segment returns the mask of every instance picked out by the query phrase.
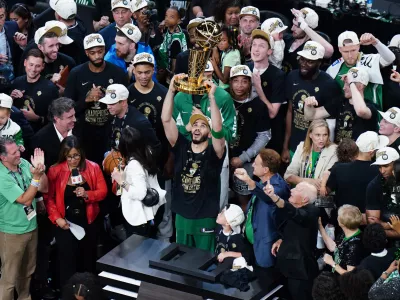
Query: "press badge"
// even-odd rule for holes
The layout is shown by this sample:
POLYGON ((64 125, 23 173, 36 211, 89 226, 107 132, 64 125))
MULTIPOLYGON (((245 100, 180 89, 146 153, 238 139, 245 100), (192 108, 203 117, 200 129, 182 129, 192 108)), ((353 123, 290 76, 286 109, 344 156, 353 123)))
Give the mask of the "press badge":
POLYGON ((28 221, 30 221, 36 216, 36 212, 32 204, 29 206, 23 206, 23 208, 26 214, 28 221))

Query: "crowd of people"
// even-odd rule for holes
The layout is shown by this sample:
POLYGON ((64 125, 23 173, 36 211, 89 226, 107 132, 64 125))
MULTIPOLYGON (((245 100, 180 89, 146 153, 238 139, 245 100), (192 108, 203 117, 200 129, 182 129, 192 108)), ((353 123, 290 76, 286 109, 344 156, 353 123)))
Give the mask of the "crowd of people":
POLYGON ((159 16, 147 0, 129 0, 97 1, 91 30, 87 29, 77 13, 75 0, 50 1, 50 7, 35 18, 27 4, 18 3, 10 7, 0 0, 0 300, 31 299, 31 294, 42 299, 102 299, 96 276, 96 261, 108 249, 135 234, 214 252, 218 263, 228 259, 257 276, 261 285, 271 274, 284 283, 283 299, 302 300, 381 300, 400 299, 400 111, 396 101, 400 96, 400 74, 395 70, 400 63, 400 35, 395 35, 391 41, 382 41, 370 33, 357 34, 350 29, 330 38, 318 31, 319 17, 313 8, 292 9, 291 25, 276 17, 263 20, 259 10, 246 0, 193 1, 190 7, 183 1, 164 1, 165 18, 159 16), (193 67, 193 51, 209 51, 209 57, 199 81, 207 91, 204 95, 187 94, 177 88, 193 67), (217 45, 208 50, 199 41, 199 29, 205 21, 218 26, 220 32, 217 45))

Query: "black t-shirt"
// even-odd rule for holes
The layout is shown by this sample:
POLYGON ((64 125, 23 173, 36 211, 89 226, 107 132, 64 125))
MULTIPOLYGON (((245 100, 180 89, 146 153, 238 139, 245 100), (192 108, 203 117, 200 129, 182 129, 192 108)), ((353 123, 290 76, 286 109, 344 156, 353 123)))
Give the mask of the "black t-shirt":
POLYGON ((180 73, 188 74, 189 62, 189 49, 178 54, 176 58, 175 74, 182 74, 180 73))
POLYGON ((400 216, 400 186, 395 184, 395 178, 391 177, 386 180, 379 174, 370 182, 367 188, 366 203, 366 210, 381 210, 381 221, 388 222, 391 215, 396 215, 400 216))
POLYGON ((99 73, 92 72, 89 68, 89 61, 77 67, 70 72, 65 90, 64 95, 72 99, 77 103, 75 108, 77 117, 80 122, 80 126, 87 125, 100 126, 104 126, 108 119, 109 113, 105 104, 98 102, 92 102, 84 103, 87 95, 93 87, 93 85, 97 86, 101 86, 102 91, 105 92, 108 86, 112 84, 122 84, 126 86, 128 82, 126 73, 120 68, 110 63, 106 62, 106 65, 103 71, 99 73))
POLYGON ((400 154, 400 137, 396 139, 392 144, 388 145, 388 147, 392 147, 393 148, 400 154))
POLYGON ((36 132, 46 124, 47 122, 48 107, 53 100, 58 98, 59 96, 58 88, 50 81, 41 76, 37 82, 33 83, 27 83, 27 75, 22 75, 24 76, 17 77, 13 82, 11 86, 11 91, 17 89, 21 91, 25 91, 23 97, 14 99, 13 103, 17 108, 22 109, 28 109, 28 103, 35 113, 39 116, 44 118, 44 124, 40 120, 36 122, 30 122, 33 129, 36 132))
POLYGON ((212 144, 207 147, 206 150, 200 153, 194 153, 191 146, 192 142, 186 139, 180 132, 175 145, 172 149, 174 156, 174 165, 173 198, 171 207, 172 211, 188 219, 215 218, 219 212, 220 186, 219 188, 220 175, 224 159, 226 152, 220 159, 216 154, 212 144))
POLYGON ((349 138, 355 140, 363 133, 367 131, 376 131, 378 122, 378 110, 376 105, 369 100, 365 100, 365 104, 371 111, 371 119, 363 119, 357 115, 353 105, 346 98, 342 97, 342 102, 332 102, 325 104, 325 108, 332 118, 336 118, 335 139, 335 143, 340 143, 343 138, 349 138))
POLYGON ((93 10, 93 12, 92 16, 93 20, 97 22, 100 21, 101 17, 104 16, 108 16, 109 18, 109 22, 112 23, 114 22, 113 15, 111 8, 111 1, 107 0, 96 0, 95 3, 95 10, 93 10))
POLYGON ((87 61, 88 59, 84 51, 83 42, 86 35, 87 31, 81 21, 77 21, 73 26, 68 27, 68 35, 74 42, 68 45, 61 45, 60 50, 63 53, 74 59, 77 65, 87 61))
POLYGON ((304 43, 298 47, 295 51, 291 52, 288 51, 295 40, 295 39, 292 34, 288 33, 285 33, 283 37, 284 43, 285 41, 284 58, 282 64, 282 70, 287 74, 288 74, 292 71, 299 68, 298 61, 298 56, 297 52, 302 51, 304 47, 305 43, 304 43))
MULTIPOLYGON (((157 152, 159 152, 160 143, 151 124, 147 118, 142 114, 133 106, 129 106, 127 114, 123 118, 119 118, 115 116, 110 116, 109 122, 107 127, 108 129, 108 150, 112 148, 114 149, 118 149, 119 141, 121 134, 122 129, 129 127, 133 127, 138 130, 141 134, 144 140, 151 148, 157 152)), ((159 153, 155 153, 154 152, 155 156, 159 153)))
POLYGON ((320 71, 317 77, 312 80, 304 80, 301 76, 299 70, 294 70, 288 74, 285 85, 286 99, 292 103, 292 122, 291 135, 289 145, 289 149, 294 153, 300 142, 304 141, 310 122, 305 120, 304 115, 304 101, 307 97, 314 96, 318 102, 319 106, 323 106, 332 101, 337 102, 342 96, 339 87, 335 81, 328 74, 323 71, 320 71))
POLYGON ((360 230, 357 233, 347 239, 343 233, 338 236, 336 244, 338 245, 334 252, 334 261, 338 264, 344 269, 347 269, 347 266, 351 266, 355 267, 359 265, 359 264, 365 256, 365 254, 362 242, 362 235, 360 230))
POLYGON ((230 144, 230 150, 229 155, 232 157, 238 157, 242 152, 247 150, 254 142, 257 136, 257 133, 267 131, 271 128, 270 125, 270 121, 268 113, 268 109, 264 103, 257 97, 250 101, 246 102, 242 102, 234 101, 236 111, 237 119, 237 137, 234 142, 230 144))
POLYGON ((383 93, 382 99, 383 103, 383 111, 387 111, 389 108, 394 107, 398 107, 399 105, 398 99, 400 99, 400 84, 389 79, 392 72, 392 68, 391 67, 387 67, 383 69, 381 69, 381 73, 383 78, 383 83, 384 81, 382 93, 383 93))
POLYGON ((395 250, 397 250, 393 248, 389 248, 386 255, 381 257, 372 255, 372 254, 368 256, 362 260, 358 267, 358 269, 366 269, 370 271, 374 277, 375 281, 376 280, 381 276, 383 272, 387 270, 388 266, 395 260, 395 250))
POLYGON ((128 88, 129 92, 129 97, 128 101, 131 106, 133 106, 141 112, 150 122, 155 130, 159 139, 165 139, 165 134, 163 126, 161 119, 161 114, 164 100, 169 89, 158 83, 154 83, 153 89, 147 94, 143 94, 136 89, 135 84, 131 84, 128 88))
POLYGON ((223 231, 222 226, 218 224, 215 230, 216 245, 215 254, 217 255, 224 252, 237 252, 241 253, 243 258, 245 258, 247 263, 250 264, 250 249, 249 245, 246 241, 245 237, 241 233, 237 234, 233 233, 226 235, 223 231))
POLYGON ((335 199, 337 207, 347 204, 353 205, 358 207, 362 213, 365 213, 366 205, 366 193, 367 187, 373 178, 379 174, 378 166, 371 166, 372 161, 364 161, 357 160, 347 163, 336 163, 331 169, 331 173, 327 182, 327 186, 331 191, 335 191, 335 199))

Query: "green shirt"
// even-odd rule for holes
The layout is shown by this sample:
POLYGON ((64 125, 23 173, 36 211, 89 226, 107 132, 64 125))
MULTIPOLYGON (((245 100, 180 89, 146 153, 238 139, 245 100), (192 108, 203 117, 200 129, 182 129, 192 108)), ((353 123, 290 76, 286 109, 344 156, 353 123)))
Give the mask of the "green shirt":
MULTIPOLYGON (((32 178, 30 171, 30 163, 22 158, 19 166, 21 171, 22 177, 18 172, 14 172, 15 178, 5 166, 0 162, 0 180, 1 184, 0 195, 0 232, 11 234, 22 234, 30 232, 37 228, 37 221, 35 216, 31 221, 28 221, 27 216, 24 210, 24 205, 16 202, 16 199, 24 193, 24 182, 26 190, 29 186, 32 178), (17 185, 16 179, 18 181, 17 185)), ((32 202, 34 208, 36 211, 36 203, 32 202)))
MULTIPOLYGON (((215 94, 216 103, 221 113, 223 126, 222 131, 223 131, 225 140, 230 143, 236 139, 237 127, 236 112, 232 98, 226 91, 221 88, 217 87, 215 94)), ((180 92, 174 97, 174 106, 173 117, 176 122, 179 132, 184 135, 187 139, 191 140, 191 133, 187 131, 185 126, 188 124, 192 111, 194 105, 192 95, 180 92)), ((200 106, 201 110, 207 117, 211 118, 211 114, 209 101, 207 93, 201 97, 200 106)))
MULTIPOLYGON (((369 83, 366 87, 364 91, 364 99, 369 99, 373 101, 373 103, 377 104, 379 108, 379 110, 382 110, 382 97, 383 99, 382 93, 383 95, 382 85, 378 84, 369 83)), ((346 75, 348 72, 352 67, 348 67, 344 62, 335 78, 335 80, 339 85, 341 88, 343 93, 343 91, 344 83, 341 76, 346 75)))
MULTIPOLYGON (((221 71, 223 75, 224 73, 225 67, 233 67, 241 64, 241 58, 239 50, 235 49, 233 49, 229 51, 224 51, 221 57, 222 65, 221 71)), ((220 87, 225 89, 229 87, 229 84, 226 84, 219 80, 219 85, 220 87)))
POLYGON ((312 151, 311 160, 311 161, 308 165, 305 171, 306 171, 306 178, 313 178, 313 177, 315 173, 316 165, 319 159, 320 154, 321 152, 312 151))
POLYGON ((252 219, 254 203, 256 196, 257 195, 253 195, 250 201, 251 203, 248 210, 246 218, 245 229, 245 235, 248 241, 253 245, 254 243, 254 230, 252 224, 252 219))

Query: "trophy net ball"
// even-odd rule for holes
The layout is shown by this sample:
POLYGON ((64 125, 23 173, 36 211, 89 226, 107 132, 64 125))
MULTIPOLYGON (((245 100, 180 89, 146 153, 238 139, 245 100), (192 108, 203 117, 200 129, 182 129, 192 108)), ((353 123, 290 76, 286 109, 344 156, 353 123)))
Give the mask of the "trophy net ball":
POLYGON ((219 25, 213 21, 208 20, 199 24, 196 28, 195 33, 196 39, 196 43, 203 48, 211 48, 218 44, 221 38, 222 34, 219 25))

